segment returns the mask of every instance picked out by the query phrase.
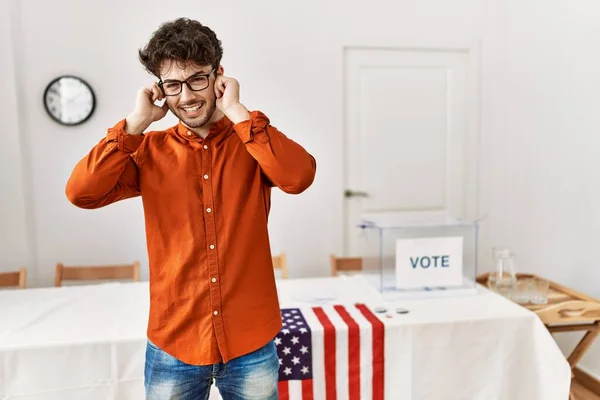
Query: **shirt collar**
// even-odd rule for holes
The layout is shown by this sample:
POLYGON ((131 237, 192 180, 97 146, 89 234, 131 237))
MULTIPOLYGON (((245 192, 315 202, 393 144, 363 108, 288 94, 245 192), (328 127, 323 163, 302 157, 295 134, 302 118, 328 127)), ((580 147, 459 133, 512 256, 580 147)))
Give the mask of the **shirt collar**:
POLYGON ((180 121, 176 127, 175 131, 177 136, 188 141, 193 142, 201 142, 213 140, 218 137, 224 137, 223 133, 231 130, 233 123, 225 115, 223 118, 214 122, 210 129, 207 137, 203 139, 196 134, 187 127, 180 121))

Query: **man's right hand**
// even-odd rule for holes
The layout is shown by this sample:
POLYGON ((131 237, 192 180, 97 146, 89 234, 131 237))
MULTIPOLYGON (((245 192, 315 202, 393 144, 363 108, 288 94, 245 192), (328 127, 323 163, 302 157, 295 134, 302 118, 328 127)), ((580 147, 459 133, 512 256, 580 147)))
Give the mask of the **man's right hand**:
POLYGON ((152 86, 141 88, 137 93, 136 102, 134 111, 127 116, 125 129, 128 134, 135 135, 140 135, 154 122, 164 118, 168 110, 167 102, 165 101, 162 106, 158 106, 153 102, 165 99, 161 90, 155 82, 152 86))

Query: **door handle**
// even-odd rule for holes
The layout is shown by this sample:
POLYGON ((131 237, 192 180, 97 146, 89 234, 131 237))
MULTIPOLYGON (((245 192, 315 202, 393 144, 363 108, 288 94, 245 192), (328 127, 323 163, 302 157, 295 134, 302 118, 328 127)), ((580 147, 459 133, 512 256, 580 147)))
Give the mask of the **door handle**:
POLYGON ((344 196, 347 198, 356 197, 368 197, 368 193, 367 193, 363 191, 355 191, 348 189, 347 188, 344 192, 344 196))

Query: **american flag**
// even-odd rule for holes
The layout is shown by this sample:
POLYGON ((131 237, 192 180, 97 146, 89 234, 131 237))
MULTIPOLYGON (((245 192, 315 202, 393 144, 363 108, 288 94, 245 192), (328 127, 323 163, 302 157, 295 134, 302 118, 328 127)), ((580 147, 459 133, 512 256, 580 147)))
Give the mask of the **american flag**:
POLYGON ((347 399, 354 400, 382 400, 384 392, 384 324, 363 303, 352 306, 335 305, 322 307, 281 309, 281 314, 283 327, 275 339, 280 364, 279 373, 279 400, 308 400, 312 399, 321 400, 347 399))

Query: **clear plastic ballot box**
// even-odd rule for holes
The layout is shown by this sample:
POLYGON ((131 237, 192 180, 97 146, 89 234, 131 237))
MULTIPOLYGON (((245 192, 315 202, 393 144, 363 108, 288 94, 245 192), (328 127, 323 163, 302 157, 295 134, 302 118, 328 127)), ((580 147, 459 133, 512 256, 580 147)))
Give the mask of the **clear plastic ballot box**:
POLYGON ((387 300, 471 295, 477 293, 476 284, 478 249, 478 221, 445 219, 441 221, 384 225, 371 222, 365 222, 358 225, 360 240, 360 255, 363 260, 362 274, 387 300))

